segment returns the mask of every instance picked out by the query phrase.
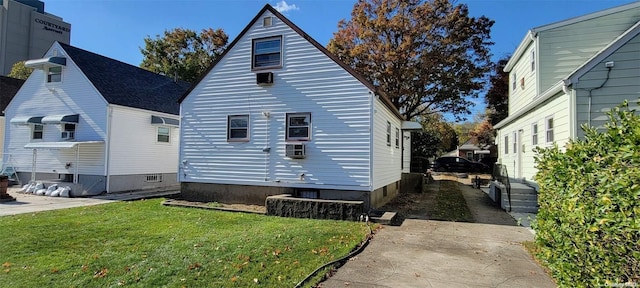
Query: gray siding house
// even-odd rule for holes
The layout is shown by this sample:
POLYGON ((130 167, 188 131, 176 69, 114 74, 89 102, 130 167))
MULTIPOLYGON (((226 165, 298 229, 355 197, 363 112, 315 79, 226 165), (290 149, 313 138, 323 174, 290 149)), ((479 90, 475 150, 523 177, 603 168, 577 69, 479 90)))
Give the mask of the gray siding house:
POLYGON ((5 126, 4 165, 14 167, 22 183, 33 181, 62 182, 64 186, 70 186, 72 196, 79 196, 162 187, 177 184, 177 165, 179 110, 177 101, 188 87, 187 83, 174 80, 119 61, 68 45, 55 42, 42 59, 31 59, 24 64, 35 69, 7 107, 5 113, 7 120, 5 126))
POLYGON ((579 126, 585 124, 595 127, 601 127, 607 119, 606 112, 626 100, 635 108, 640 100, 640 1, 535 28, 528 32, 505 67, 505 71, 510 73, 509 116, 495 126, 497 130, 498 162, 503 165, 511 181, 537 188, 534 177, 536 171, 533 148, 546 147, 556 144, 562 148, 569 140, 584 136, 579 126))
POLYGON ((363 200, 367 208, 383 205, 398 193, 402 172, 409 170, 410 148, 410 128, 422 128, 405 121, 387 98, 361 76, 344 64, 270 5, 266 5, 184 96, 181 100, 180 165, 179 177, 183 198, 211 201, 263 204, 267 196, 284 193, 309 198, 355 200, 363 200))

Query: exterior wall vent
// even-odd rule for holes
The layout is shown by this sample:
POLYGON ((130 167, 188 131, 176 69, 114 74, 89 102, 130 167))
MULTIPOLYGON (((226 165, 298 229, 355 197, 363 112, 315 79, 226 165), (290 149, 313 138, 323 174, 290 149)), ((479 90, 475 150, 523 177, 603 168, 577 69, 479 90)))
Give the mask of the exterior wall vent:
POLYGON ((295 159, 302 159, 306 158, 306 149, 305 144, 286 144, 285 155, 290 158, 295 159))
POLYGON ((266 72, 264 73, 257 73, 256 76, 256 83, 259 85, 266 85, 273 84, 273 73, 271 72, 266 72))

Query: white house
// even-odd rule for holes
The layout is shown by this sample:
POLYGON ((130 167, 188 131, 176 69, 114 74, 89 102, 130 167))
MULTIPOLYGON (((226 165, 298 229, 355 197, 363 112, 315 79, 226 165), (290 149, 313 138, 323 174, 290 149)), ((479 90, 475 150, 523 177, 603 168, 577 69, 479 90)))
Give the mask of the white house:
POLYGON ((600 128, 607 119, 606 112, 626 100, 635 107, 640 98, 640 1, 605 10, 535 28, 528 32, 505 67, 505 71, 510 73, 509 116, 494 127, 498 130, 496 141, 499 147, 499 163, 504 165, 510 178, 537 188, 534 177, 536 172, 533 147, 549 147, 554 143, 562 147, 569 141, 583 136, 580 126, 584 124, 600 128))
POLYGON ((270 5, 266 5, 212 65, 181 99, 180 176, 182 197, 212 201, 264 204, 266 196, 286 193, 308 198, 362 200, 367 207, 379 207, 398 193, 402 171, 409 171, 410 149, 410 133, 405 129, 421 127, 406 122, 389 100, 361 76, 344 64, 270 5))
POLYGON ((177 184, 179 107, 177 101, 189 85, 139 68, 134 66, 65 44, 55 42, 42 59, 28 60, 24 66, 36 68, 4 111, 8 121, 5 125, 4 164, 15 168, 23 184, 30 181, 61 182, 72 188, 71 195, 78 196, 161 187, 177 184))

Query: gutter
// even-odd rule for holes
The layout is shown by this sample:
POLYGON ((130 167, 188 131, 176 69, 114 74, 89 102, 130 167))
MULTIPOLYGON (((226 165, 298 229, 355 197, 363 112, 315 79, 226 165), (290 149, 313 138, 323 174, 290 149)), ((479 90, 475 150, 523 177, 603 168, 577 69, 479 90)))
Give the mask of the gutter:
POLYGON ((522 116, 527 113, 534 108, 538 106, 558 93, 567 89, 563 81, 560 81, 537 97, 531 102, 527 105, 523 107, 513 114, 509 116, 495 125, 494 128, 497 129, 501 128, 509 124, 522 116))

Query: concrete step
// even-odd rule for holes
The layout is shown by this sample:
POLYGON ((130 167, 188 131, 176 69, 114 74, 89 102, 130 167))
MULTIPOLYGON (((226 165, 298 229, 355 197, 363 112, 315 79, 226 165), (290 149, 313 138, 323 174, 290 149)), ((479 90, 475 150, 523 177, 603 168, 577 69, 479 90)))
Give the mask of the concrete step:
MULTIPOLYGON (((527 194, 515 193, 517 194, 511 193, 511 199, 514 200, 528 201, 537 202, 538 196, 537 198, 537 194, 527 194)), ((505 196, 506 198, 506 195, 505 196)))
MULTIPOLYGON (((517 206, 513 205, 511 211, 509 212, 520 213, 530 213, 537 214, 538 210, 538 207, 526 206, 517 206)), ((508 207, 507 210, 508 212, 508 207)))
POLYGON ((380 216, 376 215, 372 215, 370 218, 371 223, 372 222, 377 223, 385 225, 390 225, 397 215, 397 213, 395 212, 385 212, 380 216))

